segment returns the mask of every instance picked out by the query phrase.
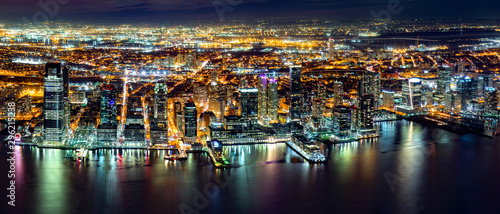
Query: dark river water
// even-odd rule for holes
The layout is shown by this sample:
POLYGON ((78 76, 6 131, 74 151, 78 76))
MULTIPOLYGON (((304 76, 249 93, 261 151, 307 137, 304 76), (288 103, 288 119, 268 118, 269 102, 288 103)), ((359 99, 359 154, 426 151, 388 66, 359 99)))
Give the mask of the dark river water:
POLYGON ((0 153, 0 186, 2 190, 0 213, 224 213, 450 213, 500 213, 500 138, 488 138, 475 135, 460 135, 406 121, 378 123, 381 138, 353 143, 324 146, 323 150, 328 159, 326 164, 310 164, 283 143, 263 145, 226 146, 223 152, 233 167, 225 170, 214 168, 206 154, 198 153, 189 154, 189 160, 180 162, 170 162, 163 159, 163 151, 134 150, 130 149, 100 150, 93 151, 87 165, 64 160, 67 150, 43 149, 32 147, 16 147, 16 180, 15 207, 8 206, 7 190, 10 179, 7 178, 9 164, 6 146, 2 145, 0 153))

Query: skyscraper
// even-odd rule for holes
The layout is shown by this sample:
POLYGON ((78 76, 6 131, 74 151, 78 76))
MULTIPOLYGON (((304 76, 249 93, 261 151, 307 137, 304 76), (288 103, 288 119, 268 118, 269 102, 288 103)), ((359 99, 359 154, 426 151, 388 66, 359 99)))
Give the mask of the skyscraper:
POLYGON ((373 104, 375 109, 378 109, 380 106, 381 85, 380 82, 380 74, 376 72, 366 71, 365 72, 361 74, 361 79, 360 81, 361 85, 359 85, 358 90, 358 96, 367 95, 372 95, 373 97, 373 104))
POLYGON ((421 84, 421 80, 417 78, 412 78, 405 81, 403 81, 402 88, 402 104, 413 110, 421 108, 422 96, 421 84))
POLYGON ((333 86, 334 106, 342 106, 343 104, 343 94, 344 92, 343 87, 343 83, 339 81, 335 81, 333 86))
POLYGON ((478 76, 477 80, 478 84, 478 92, 477 96, 481 97, 486 95, 486 89, 490 87, 493 87, 494 74, 486 74, 488 75, 483 74, 483 75, 478 76))
POLYGON ((438 74, 437 89, 438 93, 443 95, 444 94, 451 90, 450 89, 451 77, 453 68, 448 66, 443 66, 438 69, 438 74))
POLYGON ((184 136, 186 142, 194 143, 196 141, 197 133, 197 112, 196 107, 193 101, 189 100, 185 105, 184 110, 185 130, 184 136))
POLYGON ((467 76, 457 81, 457 89, 458 91, 461 95, 461 108, 464 112, 468 107, 468 102, 477 97, 478 93, 478 84, 477 80, 467 76))
POLYGON ((334 57, 334 50, 335 52, 334 42, 335 42, 333 38, 330 38, 328 41, 328 59, 332 59, 333 61, 334 57))
POLYGON ((485 90, 485 112, 489 114, 498 114, 498 99, 497 92, 496 88, 491 87, 487 87, 485 90))
POLYGON ((374 103, 374 91, 375 83, 374 79, 375 73, 367 71, 361 75, 360 81, 358 83, 358 92, 359 102, 357 112, 357 126, 358 130, 361 134, 370 133, 374 131, 373 127, 374 123, 373 119, 374 103))
POLYGON ((317 86, 317 100, 318 98, 321 102, 325 102, 326 100, 326 86, 324 82, 322 81, 318 81, 317 86))
POLYGON ((349 107, 343 106, 335 106, 333 110, 332 114, 333 132, 337 137, 342 138, 350 136, 351 130, 351 110, 349 107))
POLYGON ((379 109, 381 106, 381 95, 382 91, 380 73, 376 72, 372 72, 371 75, 373 79, 372 79, 374 98, 374 109, 379 109))
POLYGON ((258 89, 256 88, 242 88, 240 89, 239 90, 240 96, 240 100, 241 116, 245 118, 252 119, 256 119, 258 115, 258 89))
POLYGON ((383 94, 383 107, 389 110, 394 110, 394 97, 395 93, 392 91, 385 91, 384 89, 383 94))
POLYGON ((277 123, 278 121, 278 111, 277 113, 278 107, 278 84, 275 78, 271 78, 269 79, 268 88, 268 109, 267 109, 269 121, 271 123, 277 123))
POLYGON ((100 114, 100 125, 105 124, 110 124, 117 125, 117 118, 116 99, 117 93, 114 85, 109 84, 105 84, 103 85, 102 86, 101 103, 100 114))
POLYGON ((154 118, 156 122, 161 123, 167 123, 167 117, 168 99, 167 95, 168 91, 167 85, 163 83, 156 83, 154 90, 154 118))
POLYGON ((174 107, 174 113, 175 117, 174 120, 178 129, 180 133, 184 133, 184 117, 183 112, 182 103, 178 102, 175 102, 174 107))
POLYGON ((359 104, 357 121, 358 123, 358 130, 360 133, 371 132, 373 131, 374 120, 373 115, 374 108, 373 105, 373 95, 365 95, 360 98, 359 104))
POLYGON ((195 83, 193 86, 193 99, 200 107, 208 102, 208 86, 204 85, 200 85, 200 83, 195 83))
POLYGON ((445 96, 445 105, 444 107, 446 111, 451 111, 453 110, 453 106, 454 96, 453 92, 449 91, 451 92, 446 93, 445 96))
POLYGON ((68 103, 64 102, 69 101, 69 93, 68 80, 69 74, 67 69, 62 67, 60 63, 56 62, 46 63, 45 69, 44 80, 44 132, 42 146, 61 146, 65 144, 66 138, 66 133, 68 128, 67 124, 69 124, 69 118, 65 119, 65 116, 69 115, 69 112, 65 112, 68 103))
POLYGON ((258 82, 258 118, 261 124, 263 125, 267 125, 269 124, 268 115, 268 93, 267 95, 268 89, 267 78, 265 74, 261 74, 259 77, 258 82))
POLYGON ((150 120, 150 137, 152 144, 164 144, 168 143, 168 128, 169 124, 168 119, 168 96, 167 98, 168 90, 166 84, 162 83, 156 83, 154 90, 153 116, 150 120))
POLYGON ((301 119, 301 66, 290 66, 290 97, 291 103, 289 109, 289 116, 292 121, 297 121, 301 119))

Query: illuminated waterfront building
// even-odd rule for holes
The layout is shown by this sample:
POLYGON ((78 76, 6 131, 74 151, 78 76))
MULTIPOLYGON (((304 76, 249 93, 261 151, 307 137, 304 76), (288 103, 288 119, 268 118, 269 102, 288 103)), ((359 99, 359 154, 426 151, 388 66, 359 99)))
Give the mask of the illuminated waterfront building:
POLYGON ((423 105, 427 106, 431 106, 434 105, 434 96, 433 91, 429 90, 425 91, 423 91, 423 97, 424 99, 422 100, 425 100, 425 104, 423 105))
POLYGON ((482 75, 478 76, 477 80, 478 88, 478 92, 477 96, 481 97, 486 95, 486 89, 490 87, 493 87, 493 83, 494 75, 492 74, 488 75, 482 75))
POLYGON ((440 94, 444 94, 450 91, 451 78, 452 74, 453 67, 445 66, 438 68, 438 73, 437 90, 440 94))
POLYGON ((462 97, 461 99, 462 95, 459 93, 454 93, 453 96, 453 110, 456 111, 460 111, 462 108, 462 97))
POLYGON ((492 114, 498 114, 498 106, 499 102, 498 97, 498 92, 496 89, 496 88, 491 87, 487 87, 485 90, 485 113, 492 114))
POLYGON ((408 109, 413 110, 419 109, 423 106, 421 105, 422 101, 422 92, 421 88, 422 88, 421 80, 417 78, 412 78, 405 81, 403 81, 402 88, 402 104, 406 106, 408 109))
POLYGON ((117 117, 116 100, 117 92, 114 85, 108 84, 107 84, 102 85, 102 86, 100 116, 100 125, 105 124, 110 124, 117 125, 117 117))
POLYGON ((450 91, 451 92, 446 93, 445 95, 445 99, 444 103, 445 102, 444 106, 446 111, 453 111, 454 107, 453 105, 454 103, 454 93, 450 91))
POLYGON ((268 82, 267 78, 265 74, 260 74, 258 80, 258 116, 259 122, 263 125, 267 125, 269 124, 268 113, 268 100, 269 102, 268 95, 268 82))
POLYGON ((45 67, 44 82, 44 107, 43 111, 44 119, 44 130, 42 146, 64 146, 66 139, 66 133, 68 128, 67 124, 69 124, 69 118, 66 118, 67 114, 69 117, 69 112, 65 113, 70 109, 66 109, 67 104, 64 102, 69 100, 68 96, 69 94, 69 87, 68 82, 69 74, 67 69, 62 67, 60 63, 47 63, 45 67))
POLYGON ((269 122, 272 123, 278 123, 278 84, 275 78, 271 78, 269 79, 268 88, 268 114, 269 122))
POLYGON ((192 143, 196 142, 197 132, 197 112, 196 107, 193 101, 191 100, 190 100, 185 104, 184 109, 184 113, 185 129, 184 135, 186 143, 187 142, 192 143))
POLYGON ((127 115, 126 123, 124 132, 125 142, 126 143, 130 146, 144 146, 145 140, 145 134, 144 118, 140 115, 127 115))
POLYGON ((358 83, 358 95, 359 99, 357 111, 357 126, 356 128, 359 133, 364 134, 366 133, 369 134, 374 132, 374 127, 373 129, 374 121, 373 115, 374 107, 374 98, 375 100, 374 92, 376 87, 374 77, 375 79, 376 74, 372 72, 366 72, 361 75, 361 78, 358 83))
POLYGON ((381 98, 380 100, 382 90, 381 89, 381 84, 380 73, 376 72, 371 72, 372 81, 372 85, 374 96, 374 109, 379 109, 381 106, 381 98))
POLYGON ((154 90, 154 118, 156 122, 163 123, 167 123, 167 117, 168 99, 167 95, 168 91, 166 84, 162 83, 156 83, 154 90))
POLYGON ((457 89, 458 91, 461 95, 461 110, 464 111, 468 109, 468 102, 473 100, 473 99, 477 97, 478 93, 478 84, 477 80, 467 76, 457 81, 457 89))
POLYGON ((257 118, 258 110, 258 89, 256 88, 242 88, 244 89, 239 89, 240 96, 240 100, 241 116, 248 119, 255 119, 257 118))
POLYGON ((364 96, 360 98, 359 104, 357 111, 357 121, 358 125, 357 127, 357 131, 364 133, 365 132, 372 132, 373 130, 374 120, 373 116, 374 106, 374 101, 373 103, 374 98, 373 95, 364 95, 364 96))
POLYGON ((105 124, 99 124, 97 128, 97 140, 98 146, 103 147, 112 146, 116 146, 118 141, 117 130, 118 126, 115 124, 107 123, 103 123, 105 124))
POLYGON ((297 121, 301 119, 301 72, 301 66, 290 66, 290 99, 291 101, 289 109, 289 114, 290 120, 295 121, 297 121))
POLYGON ((351 135, 351 110, 349 107, 343 106, 335 106, 332 111, 332 115, 333 131, 334 135, 340 138, 342 138, 347 137, 351 135))
POLYGON ((166 84, 162 83, 156 83, 154 90, 154 97, 153 116, 150 120, 150 137, 152 144, 166 144, 168 141, 168 99, 167 95, 168 91, 166 84))
POLYGON ((367 95, 372 95, 373 97, 373 103, 374 109, 376 109, 380 108, 380 99, 381 91, 380 78, 380 74, 376 72, 366 71, 361 74, 359 84, 360 82, 360 84, 358 88, 358 96, 367 95))
POLYGON ((392 91, 385 91, 384 89, 383 94, 383 107, 389 110, 394 110, 394 97, 395 93, 392 91))

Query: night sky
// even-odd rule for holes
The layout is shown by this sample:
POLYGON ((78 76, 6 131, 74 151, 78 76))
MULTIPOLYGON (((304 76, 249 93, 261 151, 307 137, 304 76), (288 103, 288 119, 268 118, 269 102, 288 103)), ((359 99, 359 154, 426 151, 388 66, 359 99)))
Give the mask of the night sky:
POLYGON ((0 4, 0 20, 15 22, 22 22, 23 16, 30 20, 37 14, 40 21, 44 19, 40 12, 47 15, 48 19, 52 21, 61 20, 72 20, 106 22, 129 22, 175 20, 218 20, 222 18, 226 20, 258 18, 288 18, 295 19, 300 17, 324 19, 369 19, 373 18, 371 11, 376 12, 388 9, 388 3, 401 4, 394 7, 399 10, 390 15, 395 19, 420 18, 500 18, 500 1, 482 0, 355 0, 213 0, 12 0, 3 0, 0 4), (54 12, 52 4, 48 13, 38 4, 45 2, 62 2, 58 6, 58 11, 54 12), (220 10, 219 14, 213 4, 219 4, 220 10))

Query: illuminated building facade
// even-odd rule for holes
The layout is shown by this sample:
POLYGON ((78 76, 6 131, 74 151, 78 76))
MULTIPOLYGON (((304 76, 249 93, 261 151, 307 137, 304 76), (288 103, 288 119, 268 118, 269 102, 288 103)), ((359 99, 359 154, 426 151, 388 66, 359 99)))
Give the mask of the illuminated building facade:
POLYGON ((335 106, 339 106, 343 105, 343 93, 344 95, 343 83, 339 81, 335 81, 333 84, 333 90, 334 104, 335 106))
POLYGON ((374 121, 373 115, 374 107, 374 101, 375 97, 374 95, 376 84, 374 80, 376 74, 372 72, 366 72, 362 74, 360 79, 358 83, 358 95, 359 99, 357 111, 357 126, 356 128, 358 132, 362 134, 375 132, 373 127, 374 121))
POLYGON ((422 107, 422 87, 421 80, 417 78, 412 78, 403 82, 402 87, 402 104, 406 106, 407 108, 412 110, 419 109, 422 107))
POLYGON ((241 116, 250 119, 255 119, 257 118, 258 110, 258 89, 256 88, 242 88, 244 89, 239 89, 240 97, 241 116))
POLYGON ((445 66, 438 68, 438 73, 437 90, 440 94, 444 94, 450 91, 451 78, 452 74, 453 67, 445 66))
POLYGON ((184 133, 185 141, 188 142, 194 143, 196 141, 197 133, 197 112, 196 107, 193 101, 189 100, 185 105, 184 109, 185 131, 184 133))
POLYGON ((361 74, 359 83, 358 88, 358 95, 360 98, 365 95, 372 95, 373 97, 373 104, 375 109, 377 109, 381 106, 380 103, 381 88, 380 81, 380 74, 376 72, 366 71, 361 74))
POLYGON ((207 103, 208 101, 208 86, 204 85, 200 85, 199 83, 195 83, 193 86, 193 98, 194 102, 198 103, 198 105, 203 105, 207 103))
POLYGON ((328 59, 329 59, 333 60, 334 58, 334 53, 335 49, 334 42, 335 42, 333 38, 330 38, 328 41, 328 59))
POLYGON ((351 130, 351 110, 349 107, 343 106, 336 106, 332 111, 332 112, 333 134, 338 137, 342 138, 350 136, 351 130))
POLYGON ((154 119, 158 122, 162 123, 166 123, 167 121, 167 113, 168 103, 167 99, 168 99, 167 95, 168 91, 166 84, 162 83, 156 83, 154 90, 154 119))
POLYGON ((268 113, 268 82, 267 78, 265 74, 261 74, 260 76, 259 74, 258 85, 258 116, 259 122, 263 125, 267 125, 269 124, 268 113))
POLYGON ((468 77, 466 77, 459 80, 458 79, 457 85, 457 89, 461 96, 461 110, 464 111, 468 109, 468 102, 471 101, 478 96, 478 81, 475 79, 468 77))
POLYGON ((68 82, 69 74, 67 69, 62 67, 60 63, 47 63, 45 67, 44 82, 44 133, 42 146, 64 146, 66 139, 66 133, 68 128, 69 120, 66 116, 69 116, 69 111, 67 100, 69 103, 69 87, 68 82))
POLYGON ((174 107, 174 116, 175 114, 174 122, 175 122, 178 129, 180 133, 184 133, 184 118, 182 104, 179 102, 175 102, 174 107))
POLYGON ((167 98, 168 90, 167 85, 163 83, 156 83, 154 90, 154 96, 153 117, 150 121, 150 138, 152 144, 164 144, 168 143, 168 117, 167 113, 168 109, 168 96, 167 98))
POLYGON ((101 107, 100 110, 100 125, 105 124, 110 124, 117 125, 117 115, 116 102, 117 92, 114 85, 108 84, 103 84, 102 87, 101 107))
POLYGON ((301 67, 299 66, 290 66, 290 95, 291 103, 289 109, 289 116, 292 121, 297 121, 301 119, 301 67))
POLYGON ((317 84, 317 99, 318 99, 322 102, 324 103, 325 102, 327 97, 326 90, 326 86, 324 82, 322 81, 318 81, 317 84))
POLYGON ((394 97, 395 93, 392 91, 385 91, 384 89, 383 94, 383 107, 389 110, 394 110, 394 97))
POLYGON ((271 78, 269 79, 268 88, 268 110, 267 108, 269 121, 271 123, 278 123, 278 98, 279 100, 278 93, 278 84, 275 78, 271 78))
POLYGON ((496 88, 491 87, 487 87, 485 90, 485 113, 498 115, 498 92, 496 89, 496 88))

